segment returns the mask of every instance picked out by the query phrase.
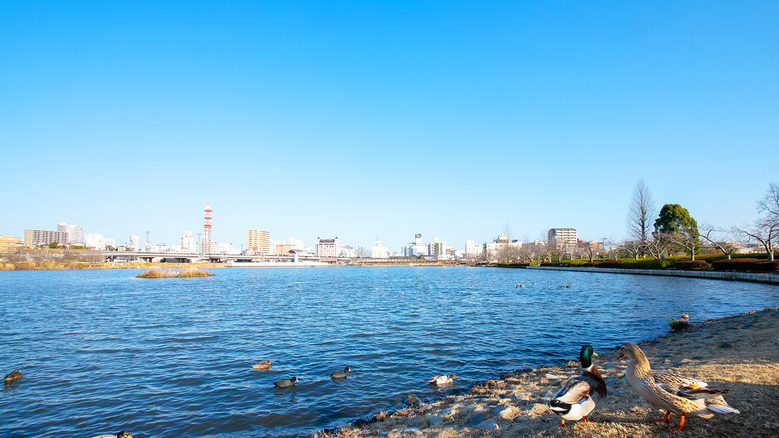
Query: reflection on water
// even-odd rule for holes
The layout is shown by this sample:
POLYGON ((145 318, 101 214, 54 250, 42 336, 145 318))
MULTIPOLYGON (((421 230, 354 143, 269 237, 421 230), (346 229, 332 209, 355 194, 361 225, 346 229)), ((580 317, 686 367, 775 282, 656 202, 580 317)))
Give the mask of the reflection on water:
POLYGON ((299 435, 365 418, 378 411, 398 409, 411 392, 423 400, 467 389, 471 385, 511 370, 574 359, 583 343, 591 343, 597 350, 612 349, 625 341, 636 342, 668 333, 668 321, 687 311, 693 322, 779 305, 779 287, 767 285, 694 279, 550 271, 473 268, 314 268, 220 269, 214 277, 146 280, 133 278, 139 271, 42 271, 0 272, 0 298, 4 304, 0 328, 3 374, 19 367, 25 377, 0 390, 0 437, 90 436, 127 429, 137 438, 167 436, 209 436, 234 437, 299 435), (431 375, 456 373, 455 385, 439 389, 424 383, 431 375), (291 389, 275 389, 272 382, 294 376, 301 380, 291 389), (348 365, 353 370, 347 379, 332 381, 329 374, 348 365), (269 358, 271 370, 255 371, 250 365, 269 358))

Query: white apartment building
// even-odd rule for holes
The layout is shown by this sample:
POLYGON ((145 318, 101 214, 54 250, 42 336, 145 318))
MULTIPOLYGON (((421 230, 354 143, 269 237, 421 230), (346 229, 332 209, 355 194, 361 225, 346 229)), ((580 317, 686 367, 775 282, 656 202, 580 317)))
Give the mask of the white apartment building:
POLYGON ((476 244, 474 240, 470 239, 466 240, 465 249, 465 257, 473 258, 480 256, 483 252, 483 246, 480 244, 476 244))
POLYGON ((522 243, 517 240, 510 241, 507 235, 502 232, 493 242, 484 244, 484 250, 486 255, 491 259, 497 258, 501 251, 510 250, 515 250, 521 249, 522 243))
POLYGON ((139 236, 135 235, 134 235, 130 237, 130 242, 129 249, 132 251, 138 251, 140 248, 139 244, 140 240, 139 236))
POLYGON ((339 257, 352 258, 356 258, 358 255, 357 251, 349 245, 340 245, 339 252, 339 257))
POLYGON ((374 245, 371 249, 371 258, 380 259, 385 259, 389 258, 389 251, 387 247, 383 245, 380 240, 376 240, 374 245))
POLYGON ((68 237, 67 242, 61 242, 61 244, 76 245, 84 245, 84 238, 83 227, 66 223, 59 223, 57 226, 57 232, 64 232, 68 233, 68 237))
POLYGON ((247 235, 247 252, 252 254, 261 255, 269 255, 276 252, 272 250, 272 242, 270 238, 270 232, 262 230, 258 229, 248 230, 247 235))
POLYGON ((185 230, 185 234, 180 239, 180 245, 179 250, 183 253, 195 253, 195 243, 193 235, 191 230, 185 230))
POLYGON ((444 260, 448 258, 447 251, 446 241, 439 242, 438 237, 434 237, 434 241, 429 245, 428 252, 429 255, 434 257, 439 260, 444 260))
POLYGON ((115 239, 104 238, 102 234, 91 233, 87 235, 85 242, 85 246, 90 249, 98 250, 102 251, 109 247, 115 247, 115 239))
POLYGON ((548 245, 553 248, 564 245, 567 251, 571 251, 577 247, 577 233, 576 229, 570 228, 553 228, 548 231, 547 238, 548 245))

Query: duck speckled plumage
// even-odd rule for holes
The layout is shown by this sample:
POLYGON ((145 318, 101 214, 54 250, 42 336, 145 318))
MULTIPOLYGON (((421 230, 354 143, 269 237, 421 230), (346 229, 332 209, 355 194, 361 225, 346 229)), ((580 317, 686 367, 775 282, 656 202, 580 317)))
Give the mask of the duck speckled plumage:
POLYGON ((685 417, 689 416, 707 419, 716 414, 741 413, 727 404, 722 395, 727 394, 730 390, 715 390, 707 388, 708 383, 671 373, 653 371, 643 351, 637 346, 631 343, 625 343, 621 348, 620 358, 626 357, 630 359, 626 372, 626 376, 629 383, 637 393, 655 407, 667 411, 663 418, 650 420, 654 422, 668 422, 672 412, 681 418, 678 426, 665 428, 665 432, 677 432, 685 428, 685 417))
POLYGON ((582 419, 586 422, 587 416, 598 407, 600 403, 607 395, 607 388, 604 380, 597 369, 591 361, 592 356, 597 356, 591 345, 584 345, 581 350, 580 359, 583 370, 580 376, 569 379, 554 395, 549 403, 550 410, 561 416, 561 426, 565 427, 565 420, 573 421, 582 419))

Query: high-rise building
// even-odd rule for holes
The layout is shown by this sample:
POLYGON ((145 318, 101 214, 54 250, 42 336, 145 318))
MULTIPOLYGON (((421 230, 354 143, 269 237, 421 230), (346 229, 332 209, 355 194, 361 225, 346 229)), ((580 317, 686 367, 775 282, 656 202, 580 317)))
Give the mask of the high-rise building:
POLYGON ((139 244, 140 242, 140 237, 136 235, 134 235, 130 237, 130 242, 129 249, 132 251, 138 251, 140 248, 139 244))
POLYGON ((185 230, 185 234, 180 239, 180 251, 183 253, 194 253, 195 251, 194 238, 191 230, 185 230))
POLYGON ((61 244, 66 244, 68 239, 68 232, 38 230, 25 230, 23 239, 24 243, 24 246, 31 247, 35 247, 41 245, 48 245, 54 242, 61 244))
POLYGON ((551 247, 561 248, 564 244, 566 251, 570 251, 577 247, 577 234, 576 229, 570 228, 553 228, 548 231, 547 237, 547 241, 550 246, 551 247))
POLYGON ((57 227, 57 231, 62 232, 68 233, 68 238, 67 242, 61 242, 62 244, 75 245, 84 245, 84 238, 83 227, 66 223, 59 223, 57 227))
POLYGON ((336 258, 338 254, 339 248, 338 238, 337 237, 333 239, 323 239, 317 238, 316 245, 316 253, 317 257, 332 258, 336 258))
POLYGON ((271 250, 270 232, 258 229, 248 230, 247 235, 247 252, 258 255, 269 255, 273 253, 271 250))

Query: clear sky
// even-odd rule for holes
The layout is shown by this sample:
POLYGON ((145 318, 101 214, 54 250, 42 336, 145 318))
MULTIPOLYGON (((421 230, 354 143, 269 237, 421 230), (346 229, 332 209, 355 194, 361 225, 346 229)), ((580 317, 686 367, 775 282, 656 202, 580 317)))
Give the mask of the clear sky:
POLYGON ((122 243, 149 230, 152 243, 176 244, 185 230, 200 231, 206 202, 213 206, 213 240, 241 245, 253 227, 270 231, 272 240, 301 239, 311 247, 317 237, 335 238, 353 246, 371 246, 377 237, 395 252, 421 232, 426 243, 437 237, 462 250, 466 239, 489 242, 509 224, 515 238, 534 240, 550 227, 574 227, 583 239, 623 238, 630 199, 637 181, 643 177, 657 204, 679 203, 700 223, 734 225, 756 218, 755 202, 779 176, 779 1, 520 2, 446 1, 331 2, 321 1, 46 2, 6 0, 0 3, 0 170, 1 174, 0 233, 21 237, 24 229, 55 229, 58 222, 69 222, 122 243))

